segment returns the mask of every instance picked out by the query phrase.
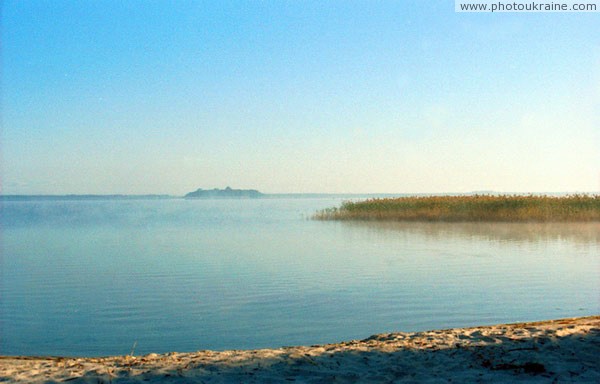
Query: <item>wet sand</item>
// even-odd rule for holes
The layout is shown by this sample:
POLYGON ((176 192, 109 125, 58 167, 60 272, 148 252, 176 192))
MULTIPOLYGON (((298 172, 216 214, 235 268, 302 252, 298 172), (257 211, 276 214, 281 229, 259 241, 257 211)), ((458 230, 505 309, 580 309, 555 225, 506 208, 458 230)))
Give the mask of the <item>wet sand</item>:
POLYGON ((275 349, 218 351, 201 351, 190 353, 151 354, 143 356, 121 356, 97 358, 85 358, 6 356, 0 357, 0 382, 15 383, 51 383, 58 382, 81 383, 354 383, 493 383, 501 382, 554 383, 600 383, 600 316, 501 325, 409 333, 396 333, 375 335, 366 339, 326 345, 289 347, 275 349))

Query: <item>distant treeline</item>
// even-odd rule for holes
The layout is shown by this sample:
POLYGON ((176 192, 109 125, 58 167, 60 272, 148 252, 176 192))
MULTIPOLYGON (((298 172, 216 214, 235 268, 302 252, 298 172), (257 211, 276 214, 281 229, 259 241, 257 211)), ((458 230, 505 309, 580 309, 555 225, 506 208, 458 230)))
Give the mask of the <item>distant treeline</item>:
POLYGON ((367 220, 390 221, 500 221, 507 222, 542 221, 546 222, 559 221, 600 221, 600 195, 539 196, 535 195, 473 195, 471 196, 434 196, 422 197, 378 198, 357 202, 348 201, 343 203, 340 207, 321 210, 314 215, 315 220, 367 220))

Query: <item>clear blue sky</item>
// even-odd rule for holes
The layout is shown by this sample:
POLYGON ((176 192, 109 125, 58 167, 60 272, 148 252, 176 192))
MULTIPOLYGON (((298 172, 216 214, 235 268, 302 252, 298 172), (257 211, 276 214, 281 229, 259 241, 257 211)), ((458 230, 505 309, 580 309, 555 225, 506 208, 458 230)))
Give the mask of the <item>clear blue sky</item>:
POLYGON ((600 13, 455 14, 453 1, 28 1, 6 0, 1 3, 2 84, 2 194, 137 193, 182 194, 200 187, 255 188, 265 192, 459 192, 482 190, 527 192, 546 191, 600 191, 600 13))

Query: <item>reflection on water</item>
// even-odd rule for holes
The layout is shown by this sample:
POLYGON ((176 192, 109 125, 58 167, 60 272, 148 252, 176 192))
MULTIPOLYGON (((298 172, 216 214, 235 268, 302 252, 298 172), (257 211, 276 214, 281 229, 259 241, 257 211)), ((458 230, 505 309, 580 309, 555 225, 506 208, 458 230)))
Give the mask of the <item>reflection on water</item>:
POLYGON ((514 242, 564 241, 583 244, 594 243, 600 243, 600 222, 566 223, 497 223, 493 222, 469 223, 404 222, 346 221, 342 221, 343 225, 353 228, 361 228, 375 232, 386 233, 387 236, 402 236, 421 235, 428 238, 439 239, 460 237, 490 241, 514 242))
POLYGON ((7 202, 0 206, 1 249, 0 312, 2 320, 0 354, 103 355, 128 353, 137 341, 136 353, 222 349, 240 349, 324 343, 368 337, 376 332, 409 331, 590 315, 600 312, 598 271, 600 267, 599 223, 567 224, 517 224, 325 222, 305 219, 318 210, 340 203, 331 199, 267 199, 263 200, 199 201, 174 200, 154 201, 7 202))

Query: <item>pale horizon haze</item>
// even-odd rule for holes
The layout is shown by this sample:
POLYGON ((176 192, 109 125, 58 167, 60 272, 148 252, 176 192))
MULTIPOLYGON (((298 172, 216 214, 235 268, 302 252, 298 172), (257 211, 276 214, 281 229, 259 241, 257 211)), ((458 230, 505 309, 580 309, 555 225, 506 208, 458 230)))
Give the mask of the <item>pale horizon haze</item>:
POLYGON ((6 0, 1 3, 1 94, 0 167, 1 194, 184 194, 199 188, 251 188, 267 193, 435 193, 491 190, 499 192, 600 192, 600 13, 454 13, 454 1, 28 1, 6 0))

